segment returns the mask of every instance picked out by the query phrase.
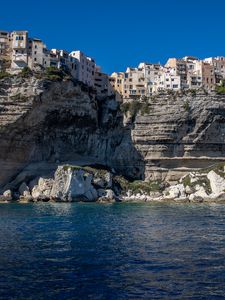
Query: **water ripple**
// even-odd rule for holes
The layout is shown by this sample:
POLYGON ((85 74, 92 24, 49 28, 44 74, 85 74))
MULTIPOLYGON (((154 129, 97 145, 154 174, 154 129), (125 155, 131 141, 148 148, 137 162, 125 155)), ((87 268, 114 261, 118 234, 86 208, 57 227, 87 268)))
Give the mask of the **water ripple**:
POLYGON ((111 299, 224 299, 225 291, 225 206, 218 204, 202 205, 183 204, 117 204, 108 206, 95 204, 81 204, 39 203, 41 204, 18 205, 14 204, 0 205, 0 299, 111 299))

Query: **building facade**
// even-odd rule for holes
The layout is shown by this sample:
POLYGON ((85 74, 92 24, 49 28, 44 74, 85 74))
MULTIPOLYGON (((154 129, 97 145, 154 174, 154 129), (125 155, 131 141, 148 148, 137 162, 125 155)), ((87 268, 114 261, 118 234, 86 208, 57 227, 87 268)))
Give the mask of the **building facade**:
POLYGON ((11 63, 11 42, 10 33, 6 31, 0 31, 0 71, 10 67, 11 63))
POLYGON ((94 86, 94 82, 95 70, 96 65, 94 59, 91 58, 85 55, 83 52, 79 51, 74 51, 70 53, 70 56, 76 59, 79 63, 78 70, 77 75, 78 73, 78 80, 88 85, 89 86, 94 86))
POLYGON ((11 54, 11 69, 14 71, 23 69, 23 68, 28 66, 29 52, 28 32, 26 31, 15 31, 11 33, 11 45, 12 49, 11 54))

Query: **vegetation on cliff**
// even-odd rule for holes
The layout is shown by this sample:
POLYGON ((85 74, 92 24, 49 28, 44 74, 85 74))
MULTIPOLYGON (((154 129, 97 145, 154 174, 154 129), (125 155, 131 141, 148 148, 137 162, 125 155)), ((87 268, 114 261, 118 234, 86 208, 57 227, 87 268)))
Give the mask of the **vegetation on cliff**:
POLYGON ((219 94, 224 95, 225 93, 225 80, 223 80, 220 85, 218 85, 216 86, 216 90, 217 94, 219 94))

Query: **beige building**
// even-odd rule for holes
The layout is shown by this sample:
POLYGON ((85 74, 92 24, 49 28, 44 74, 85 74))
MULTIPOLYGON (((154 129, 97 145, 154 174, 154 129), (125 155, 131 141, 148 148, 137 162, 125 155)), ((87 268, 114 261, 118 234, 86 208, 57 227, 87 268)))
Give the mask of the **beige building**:
POLYGON ((187 83, 187 68, 186 61, 184 59, 170 58, 169 58, 165 66, 165 67, 170 68, 174 70, 176 76, 180 76, 181 85, 181 89, 183 89, 188 88, 187 83))
POLYGON ((33 39, 29 39, 29 57, 28 64, 31 69, 36 65, 43 65, 41 66, 46 67, 49 65, 48 52, 46 48, 46 45, 39 39, 35 39, 35 38, 33 39))
POLYGON ((11 56, 11 67, 12 71, 15 71, 20 70, 27 66, 28 66, 29 48, 28 36, 28 32, 26 31, 13 31, 11 34, 11 45, 12 49, 11 56))
POLYGON ((114 89, 121 95, 123 95, 124 79, 125 76, 123 72, 115 72, 111 74, 111 78, 114 78, 110 81, 112 81, 114 85, 114 89))
POLYGON ((113 82, 109 76, 108 74, 102 73, 100 67, 96 67, 95 71, 94 82, 94 86, 96 90, 98 96, 102 97, 111 96, 115 94, 115 90, 114 90, 112 82, 113 82))
POLYGON ((222 81, 221 80, 225 79, 225 57, 221 56, 217 56, 219 57, 212 57, 204 59, 204 62, 208 63, 213 66, 215 75, 215 79, 217 85, 218 84, 222 81))
POLYGON ((127 69, 124 75, 123 94, 123 99, 140 97, 145 95, 146 96, 147 95, 146 82, 144 75, 143 69, 141 68, 127 68, 127 69))

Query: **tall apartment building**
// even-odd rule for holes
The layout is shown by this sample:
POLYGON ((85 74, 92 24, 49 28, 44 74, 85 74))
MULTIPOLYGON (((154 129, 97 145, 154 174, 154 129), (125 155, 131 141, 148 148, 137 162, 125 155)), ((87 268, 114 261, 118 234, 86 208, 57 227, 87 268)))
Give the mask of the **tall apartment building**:
POLYGON ((122 72, 115 72, 111 74, 111 79, 112 77, 111 81, 114 87, 115 91, 119 93, 121 95, 123 95, 124 91, 123 89, 124 87, 124 79, 125 75, 124 74, 126 73, 122 72))
POLYGON ((45 44, 40 39, 32 38, 34 39, 29 39, 29 54, 28 65, 31 69, 34 68, 35 65, 42 65, 43 67, 47 67, 49 64, 49 58, 47 49, 45 44))
POLYGON ((144 62, 139 64, 138 69, 142 69, 146 83, 146 93, 148 96, 152 94, 154 91, 154 86, 158 78, 158 77, 161 73, 162 66, 159 64, 157 64, 147 63, 144 62))
POLYGON ((11 56, 11 69, 16 71, 25 67, 28 66, 29 49, 28 32, 26 31, 13 31, 11 34, 11 45, 12 49, 11 56))
POLYGON ((218 84, 223 80, 225 79, 225 57, 221 56, 217 56, 219 57, 212 57, 204 59, 204 62, 208 63, 213 66, 215 75, 215 80, 217 85, 218 84))
POLYGON ((78 80, 79 64, 78 60, 74 57, 71 56, 68 52, 64 50, 52 49, 51 52, 50 59, 50 66, 54 66, 54 64, 53 62, 52 64, 51 58, 55 57, 54 58, 56 59, 57 65, 55 65, 58 68, 62 68, 69 71, 74 78, 78 80))
POLYGON ((199 59, 195 57, 189 56, 187 56, 182 59, 186 62, 187 80, 187 89, 197 89, 201 87, 202 87, 202 73, 198 66, 199 64, 199 59))
POLYGON ((146 83, 145 76, 144 78, 144 73, 142 68, 127 68, 127 69, 124 75, 124 78, 123 83, 124 81, 123 88, 123 97, 126 98, 130 98, 139 97, 143 96, 147 94, 146 83))
POLYGON ((174 74, 172 69, 170 68, 161 68, 161 69, 155 79, 154 83, 152 87, 152 93, 156 93, 160 91, 161 90, 174 90, 176 91, 181 89, 181 80, 180 76, 174 74))
POLYGON ((215 77, 214 69, 213 66, 208 63, 204 62, 205 61, 200 61, 199 64, 200 64, 202 79, 202 87, 209 91, 212 91, 215 87, 216 82, 215 77))
POLYGON ((108 75, 102 72, 101 71, 100 67, 96 67, 95 70, 94 82, 94 86, 97 92, 97 95, 101 97, 103 97, 110 96, 115 94, 115 91, 113 86, 112 81, 108 75))
POLYGON ((181 59, 173 58, 169 58, 165 66, 165 67, 170 68, 175 70, 175 75, 180 76, 181 84, 181 89, 189 88, 187 86, 187 66, 185 60, 181 59))
POLYGON ((10 67, 11 61, 11 44, 10 33, 6 31, 0 31, 0 70, 5 69, 10 67))
POLYGON ((91 58, 86 56, 85 54, 80 51, 74 51, 70 53, 70 56, 77 59, 79 63, 78 72, 78 80, 81 81, 90 86, 94 86, 94 82, 95 68, 96 65, 94 59, 91 58))

